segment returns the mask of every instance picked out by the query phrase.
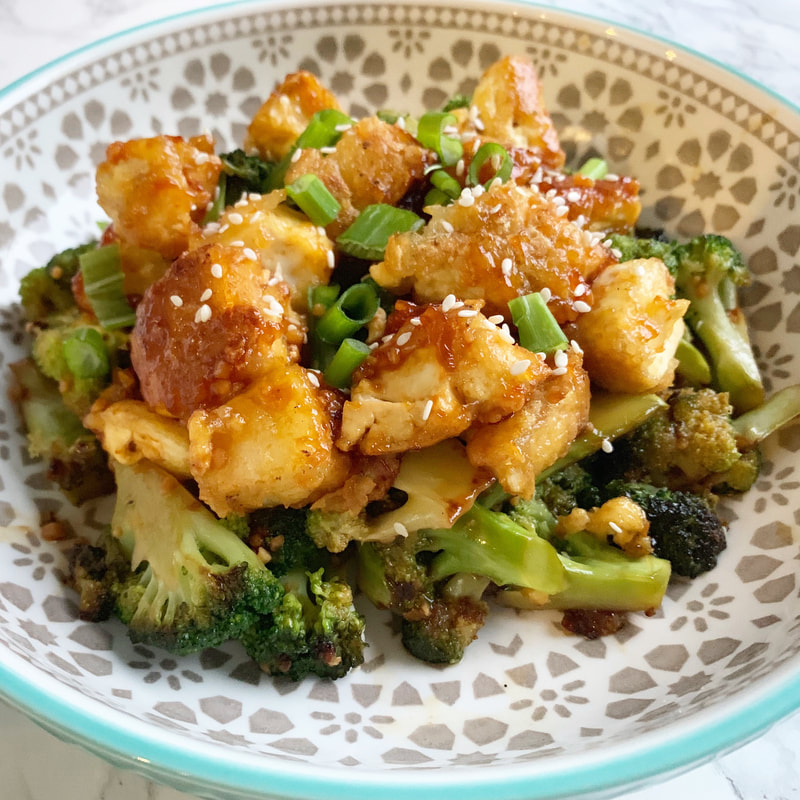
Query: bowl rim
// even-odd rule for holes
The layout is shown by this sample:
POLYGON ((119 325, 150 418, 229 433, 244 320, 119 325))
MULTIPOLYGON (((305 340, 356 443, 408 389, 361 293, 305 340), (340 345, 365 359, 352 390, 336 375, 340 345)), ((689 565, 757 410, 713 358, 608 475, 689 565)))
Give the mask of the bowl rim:
MULTIPOLYGON (((632 789, 658 775, 666 779, 754 739, 772 725, 800 708, 800 675, 788 659, 769 676, 718 707, 640 735, 633 743, 617 744, 576 755, 562 755, 522 763, 441 770, 367 769, 356 771, 320 764, 309 770, 306 765, 275 759, 240 758, 241 752, 173 734, 112 709, 99 718, 89 704, 50 675, 37 673, 34 680, 26 679, 22 660, 0 649, 0 697, 54 735, 80 745, 108 761, 186 791, 211 796, 262 798, 271 796, 325 800, 345 789, 350 800, 373 800, 377 791, 390 789, 393 800, 417 800, 421 790, 459 790, 462 800, 482 800, 489 789, 498 800, 578 796, 590 792, 632 789)), ((210 21, 233 9, 241 12, 327 5, 326 0, 232 0, 200 8, 190 9, 116 32, 68 52, 27 73, 0 90, 0 111, 20 92, 29 93, 64 69, 128 40, 132 42, 206 18, 210 21)), ((658 35, 598 16, 544 6, 527 0, 499 0, 492 5, 498 12, 540 14, 544 20, 573 24, 581 22, 613 29, 632 42, 662 44, 705 67, 710 66, 781 105, 792 114, 800 117, 800 107, 772 89, 720 61, 658 35)), ((481 0, 438 0, 468 11, 487 10, 481 0)), ((371 0, 342 0, 342 5, 369 5, 371 0)), ((400 5, 418 5, 417 0, 399 0, 400 5)))

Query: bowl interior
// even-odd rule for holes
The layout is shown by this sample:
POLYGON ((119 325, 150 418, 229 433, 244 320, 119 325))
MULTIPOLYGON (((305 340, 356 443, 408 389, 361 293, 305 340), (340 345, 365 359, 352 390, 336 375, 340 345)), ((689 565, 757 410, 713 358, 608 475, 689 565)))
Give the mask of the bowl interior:
MULTIPOLYGON (((63 566, 59 549, 38 536, 38 514, 52 512, 70 519, 77 530, 98 530, 107 516, 107 503, 76 511, 50 489, 40 466, 29 459, 14 408, 3 392, 0 422, 0 666, 43 688, 58 704, 82 706, 104 733, 125 726, 147 739, 202 754, 209 764, 234 761, 252 770, 294 772, 330 768, 331 780, 359 780, 358 775, 391 768, 398 787, 422 771, 432 781, 459 781, 477 766, 497 768, 497 781, 542 770, 555 774, 572 761, 649 745, 682 726, 698 724, 796 669, 800 638, 796 584, 799 426, 792 425, 768 442, 762 479, 748 495, 723 504, 731 523, 728 547, 715 571, 692 582, 674 581, 662 609, 653 617, 635 616, 618 635, 593 642, 563 635, 552 613, 520 614, 498 608, 461 665, 438 670, 407 657, 386 617, 368 609, 368 661, 342 681, 287 683, 267 678, 233 645, 181 659, 129 642, 121 625, 80 623, 72 595, 59 584, 63 566)), ((0 98, 0 146, 4 167, 0 183, 0 367, 24 354, 25 334, 15 303, 19 278, 59 250, 94 237, 103 215, 94 202, 93 171, 110 141, 162 133, 214 133, 220 152, 240 145, 249 119, 280 77, 301 67, 319 74, 355 116, 386 107, 414 112, 439 107, 454 93, 470 93, 483 69, 506 53, 524 53, 537 64, 570 164, 600 153, 618 173, 636 175, 643 185, 643 223, 682 237, 713 231, 732 237, 749 257, 754 280, 744 293, 755 346, 769 391, 800 380, 796 351, 800 348, 800 225, 793 221, 800 198, 799 115, 737 77, 665 45, 600 23, 528 7, 458 8, 441 1, 433 5, 236 6, 163 24, 99 46, 40 75, 0 98)), ((68 729, 72 712, 60 710, 51 724, 68 729)))

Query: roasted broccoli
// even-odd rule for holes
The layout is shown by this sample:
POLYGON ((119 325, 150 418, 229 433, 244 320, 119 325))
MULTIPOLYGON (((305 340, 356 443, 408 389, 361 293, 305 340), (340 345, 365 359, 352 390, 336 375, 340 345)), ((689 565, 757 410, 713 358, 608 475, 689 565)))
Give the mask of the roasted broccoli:
POLYGON ((579 462, 567 466, 563 469, 541 480, 536 482, 536 497, 556 516, 568 515, 575 507, 590 508, 600 504, 600 494, 592 475, 579 462))
POLYGON ((703 498, 695 494, 656 488, 648 484, 614 481, 605 488, 607 496, 626 496, 638 504, 644 511, 650 523, 649 535, 656 555, 671 562, 673 573, 693 578, 716 567, 718 555, 726 548, 725 527, 703 498))

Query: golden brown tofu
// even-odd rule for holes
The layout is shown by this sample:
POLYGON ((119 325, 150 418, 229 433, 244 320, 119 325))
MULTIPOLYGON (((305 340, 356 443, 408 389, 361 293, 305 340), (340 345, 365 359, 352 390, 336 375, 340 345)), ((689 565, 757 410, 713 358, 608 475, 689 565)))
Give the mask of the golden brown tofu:
POLYGON ((304 149, 297 160, 290 167, 286 175, 287 184, 306 174, 313 174, 320 178, 342 207, 336 219, 327 226, 328 235, 334 238, 347 228, 366 206, 377 203, 396 204, 417 182, 422 180, 430 155, 410 134, 398 127, 384 122, 375 117, 366 117, 342 134, 332 153, 326 154, 316 149, 304 149))
POLYGON ((333 244, 321 228, 312 224, 305 215, 285 204, 286 194, 281 190, 265 195, 248 195, 222 212, 217 222, 205 226, 192 240, 193 247, 211 243, 250 248, 257 254, 263 266, 275 275, 280 277, 293 289, 292 304, 299 311, 307 310, 307 289, 328 282, 335 263, 333 244))
POLYGON ((171 261, 187 248, 191 233, 204 216, 208 203, 213 199, 221 167, 220 159, 213 154, 213 140, 209 137, 195 137, 186 142, 180 137, 159 136, 123 142, 114 142, 107 149, 105 161, 98 166, 96 176, 98 202, 112 220, 116 234, 131 245, 155 251, 171 261))
POLYGON ((148 289, 137 309, 137 320, 131 338, 131 361, 140 381, 142 396, 153 410, 185 420, 197 409, 217 406, 242 390, 266 370, 274 360, 282 364, 297 360, 304 336, 303 323, 290 307, 290 286, 276 279, 242 248, 213 244, 189 251, 176 260, 165 275, 148 289))
POLYGON ((542 87, 532 63, 524 57, 507 56, 489 67, 480 80, 473 93, 470 111, 462 123, 461 128, 479 134, 483 139, 497 142, 507 147, 523 147, 538 153, 544 165, 556 169, 563 166, 566 157, 560 147, 557 131, 544 104, 542 87))
POLYGON ((243 513, 259 508, 279 505, 300 507, 342 484, 349 474, 349 457, 334 446, 333 423, 338 402, 335 391, 318 387, 318 380, 301 366, 276 364, 244 391, 217 408, 195 411, 188 423, 192 473, 198 484, 200 497, 221 517, 232 512, 243 513))
POLYGON ((576 507, 570 514, 558 518, 556 533, 562 537, 581 531, 586 531, 597 537, 601 542, 606 543, 609 538, 629 556, 636 558, 651 554, 653 550, 653 545, 649 535, 650 524, 643 509, 628 497, 620 496, 608 500, 599 507, 588 510, 576 507))
POLYGON ((595 237, 558 214, 555 206, 535 190, 509 183, 469 196, 475 200, 466 206, 460 200, 448 206, 433 206, 427 209, 433 218, 418 232, 398 234, 390 237, 383 262, 373 265, 369 273, 382 286, 400 295, 411 291, 419 302, 439 302, 450 292, 462 300, 478 298, 485 300, 487 315, 500 314, 509 319, 508 302, 515 297, 547 288, 551 294, 549 308, 561 324, 580 315, 574 304, 587 302, 588 283, 602 268, 615 261, 609 249, 597 242, 595 237))
POLYGON ((283 81, 272 93, 256 113, 249 126, 243 145, 247 151, 257 151, 261 158, 270 161, 277 161, 287 155, 298 136, 303 132, 316 112, 326 109, 341 109, 335 96, 321 84, 311 72, 300 71, 286 76, 283 81))
POLYGON ((603 271, 592 283, 592 310, 581 315, 568 331, 584 351, 584 364, 591 380, 609 391, 631 393, 645 393, 665 388, 672 383, 677 362, 674 355, 684 330, 683 316, 689 304, 688 300, 674 299, 674 280, 661 260, 653 258, 636 260, 615 264, 603 271))
POLYGON ((494 424, 474 427, 467 435, 467 455, 474 465, 489 468, 506 491, 513 495, 528 498, 534 495, 536 476, 566 453, 570 445, 588 422, 590 391, 588 376, 582 367, 580 355, 573 352, 568 352, 565 367, 558 368, 543 382, 538 384, 533 395, 521 409, 509 417, 494 424), (558 374, 562 368, 565 372, 558 374))
POLYGON ((512 338, 480 314, 480 302, 422 306, 400 301, 387 323, 387 336, 354 374, 350 400, 345 403, 338 446, 346 451, 357 447, 363 454, 376 455, 426 447, 460 434, 476 421, 494 422, 521 408, 550 370, 541 360, 514 343, 512 338))

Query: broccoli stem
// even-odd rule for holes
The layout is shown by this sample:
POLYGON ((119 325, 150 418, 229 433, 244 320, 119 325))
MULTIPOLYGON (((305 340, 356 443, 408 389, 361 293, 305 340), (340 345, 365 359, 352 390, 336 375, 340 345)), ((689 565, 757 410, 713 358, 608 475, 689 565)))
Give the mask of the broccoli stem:
POLYGON ((800 383, 786 388, 779 391, 759 406, 748 411, 731 421, 738 444, 740 448, 752 447, 780 428, 800 415, 800 383))

